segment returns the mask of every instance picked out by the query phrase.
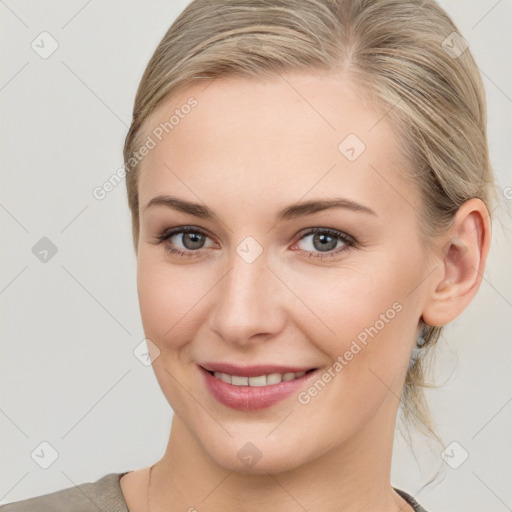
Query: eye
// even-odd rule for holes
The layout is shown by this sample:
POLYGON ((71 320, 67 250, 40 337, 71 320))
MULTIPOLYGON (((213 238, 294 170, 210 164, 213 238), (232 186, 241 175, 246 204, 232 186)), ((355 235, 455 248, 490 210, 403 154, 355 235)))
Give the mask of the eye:
MULTIPOLYGON (((312 258, 325 259, 333 257, 340 253, 349 249, 354 246, 356 242, 353 237, 343 232, 327 228, 311 228, 307 232, 303 233, 300 239, 293 247, 304 245, 298 248, 304 252, 309 253, 308 257, 312 258)), ((205 245, 207 241, 211 239, 206 232, 197 227, 191 226, 183 226, 175 228, 169 229, 157 236, 158 243, 165 243, 165 250, 172 254, 185 257, 195 257, 201 255, 201 250, 208 247, 214 246, 216 244, 205 245)))
POLYGON ((210 238, 204 231, 199 228, 192 226, 183 226, 178 228, 174 228, 166 231, 157 237, 159 243, 165 243, 165 250, 173 254, 188 257, 193 257, 200 254, 200 250, 206 247, 205 242, 210 238))
POLYGON ((309 258, 317 258, 324 259, 332 257, 342 252, 347 250, 355 245, 355 240, 350 236, 340 231, 326 228, 313 228, 302 234, 300 239, 294 246, 302 245, 301 250, 309 252, 309 258))

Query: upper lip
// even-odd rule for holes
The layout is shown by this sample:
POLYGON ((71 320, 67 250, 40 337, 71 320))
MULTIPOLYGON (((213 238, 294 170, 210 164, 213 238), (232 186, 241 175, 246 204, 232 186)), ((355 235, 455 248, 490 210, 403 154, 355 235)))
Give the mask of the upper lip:
POLYGON ((306 367, 277 365, 259 365, 240 366, 235 364, 219 362, 206 362, 199 365, 207 371, 219 372, 237 376, 250 377, 266 375, 273 373, 278 373, 282 374, 291 372, 296 373, 313 369, 311 366, 306 367))

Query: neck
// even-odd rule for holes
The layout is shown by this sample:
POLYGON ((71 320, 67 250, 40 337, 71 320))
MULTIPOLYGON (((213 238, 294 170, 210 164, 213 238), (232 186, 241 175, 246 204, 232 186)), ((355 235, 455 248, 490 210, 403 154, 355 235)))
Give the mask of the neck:
POLYGON ((273 474, 240 473, 222 467, 207 454, 195 434, 174 414, 169 441, 164 457, 153 467, 150 490, 151 500, 150 512, 160 512, 171 509, 182 510, 238 511, 242 502, 243 509, 248 512, 270 509, 282 512, 295 511, 301 508, 321 512, 336 510, 347 512, 370 510, 382 512, 407 512, 413 509, 392 489, 390 482, 391 461, 396 415, 396 409, 383 407, 367 426, 341 445, 334 447, 308 463, 284 472, 273 474))

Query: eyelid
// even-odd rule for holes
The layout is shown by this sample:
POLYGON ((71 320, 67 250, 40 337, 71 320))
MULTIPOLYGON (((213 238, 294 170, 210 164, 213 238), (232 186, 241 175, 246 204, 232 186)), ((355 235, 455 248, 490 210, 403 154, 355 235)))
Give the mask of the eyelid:
POLYGON ((337 229, 332 228, 316 227, 306 228, 298 233, 297 236, 300 239, 308 235, 316 233, 326 233, 332 236, 338 237, 350 243, 355 244, 357 243, 356 239, 352 236, 345 232, 337 229))
MULTIPOLYGON (((312 227, 310 228, 305 228, 294 236, 300 239, 307 235, 318 232, 327 233, 347 240, 355 244, 357 239, 345 232, 333 228, 321 227, 312 227)), ((215 239, 204 229, 196 226, 184 225, 166 229, 155 237, 159 240, 164 240, 178 233, 185 232, 198 232, 212 239, 215 239)))
MULTIPOLYGON (((343 242, 346 246, 333 250, 324 252, 320 251, 310 251, 299 249, 299 251, 308 254, 309 258, 324 259, 334 258, 341 253, 357 245, 356 239, 347 233, 334 228, 320 227, 311 227, 301 230, 295 237, 297 240, 292 247, 302 240, 306 237, 318 233, 323 233, 333 237, 343 242)), ((199 233, 212 240, 216 243, 215 239, 204 229, 196 226, 186 225, 167 229, 157 236, 158 244, 165 242, 175 235, 190 232, 199 233)), ((183 256, 200 256, 205 247, 194 250, 190 249, 183 250, 170 245, 165 249, 171 253, 179 254, 183 256)))
POLYGON ((186 225, 182 226, 177 226, 173 228, 169 228, 164 230, 158 235, 155 237, 160 241, 164 241, 177 234, 190 232, 202 234, 213 240, 214 239, 205 229, 195 226, 186 225))
POLYGON ((302 249, 297 249, 301 252, 306 254, 308 259, 328 260, 332 260, 338 257, 342 254, 358 245, 354 237, 340 230, 331 228, 315 227, 311 228, 307 228, 298 233, 298 241, 293 244, 292 249, 306 237, 319 233, 326 234, 343 243, 342 247, 328 251, 310 251, 302 249))

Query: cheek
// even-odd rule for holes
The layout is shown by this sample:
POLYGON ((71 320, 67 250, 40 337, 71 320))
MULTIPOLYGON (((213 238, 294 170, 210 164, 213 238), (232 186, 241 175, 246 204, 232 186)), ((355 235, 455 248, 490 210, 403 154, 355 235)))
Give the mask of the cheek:
POLYGON ((346 436, 367 422, 385 402, 391 405, 391 409, 398 404, 408 363, 410 347, 417 323, 417 307, 407 295, 410 291, 409 282, 414 281, 413 272, 403 272, 391 260, 377 272, 368 271, 364 273, 351 269, 325 280, 319 274, 314 284, 303 280, 300 293, 312 311, 318 314, 320 320, 310 313, 303 315, 299 328, 318 349, 328 356, 331 362, 318 378, 323 382, 316 382, 299 397, 300 404, 310 404, 303 410, 315 418, 324 417, 333 439, 346 436), (337 404, 333 408, 325 404, 337 404))
POLYGON ((380 254, 378 264, 369 260, 358 268, 320 269, 315 273, 295 281, 297 285, 295 292, 310 309, 300 317, 300 327, 317 346, 334 360, 340 356, 347 355, 345 359, 376 362, 381 367, 385 367, 387 363, 402 364, 407 360, 409 348, 412 342, 421 312, 416 294, 410 293, 420 281, 423 273, 420 265, 411 265, 410 258, 401 258, 397 255, 390 254, 385 259, 380 254))
POLYGON ((180 340, 180 334, 193 316, 193 307, 204 294, 204 287, 199 286, 200 279, 197 274, 191 275, 186 266, 174 267, 155 259, 151 254, 146 254, 141 250, 137 262, 137 288, 142 322, 146 336, 162 349, 180 340))
POLYGON ((188 346, 198 330, 208 323, 208 317, 212 308, 212 297, 224 271, 220 272, 214 265, 170 264, 163 255, 152 247, 140 249, 137 261, 137 287, 140 310, 145 335, 171 358, 171 353, 188 346))
POLYGON ((184 353, 182 349, 190 338, 190 321, 197 322, 197 314, 194 314, 194 304, 198 303, 205 292, 194 284, 196 276, 189 275, 184 266, 174 268, 148 251, 140 250, 137 261, 137 288, 142 322, 145 335, 157 347, 159 352, 152 364, 153 370, 163 394, 175 413, 183 416, 197 414, 192 403, 183 392, 179 383, 187 381, 186 368, 179 359, 184 353))

